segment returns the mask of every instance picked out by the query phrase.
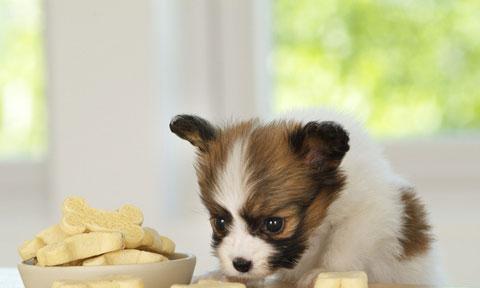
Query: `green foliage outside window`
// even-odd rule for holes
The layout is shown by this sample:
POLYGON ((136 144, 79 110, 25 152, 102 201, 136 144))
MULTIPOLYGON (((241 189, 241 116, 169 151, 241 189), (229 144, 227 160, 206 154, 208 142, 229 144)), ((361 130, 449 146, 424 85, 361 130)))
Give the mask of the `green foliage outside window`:
POLYGON ((382 0, 378 1, 362 0, 273 0, 275 48, 273 58, 276 76, 275 83, 275 110, 280 111, 296 107, 331 106, 352 113, 364 121, 372 132, 379 136, 402 136, 425 135, 480 128, 480 1, 434 0, 423 1, 407 0, 382 0))
POLYGON ((44 99, 43 62, 41 12, 39 0, 0 0, 0 158, 36 158, 42 156, 45 150, 45 103, 44 99))

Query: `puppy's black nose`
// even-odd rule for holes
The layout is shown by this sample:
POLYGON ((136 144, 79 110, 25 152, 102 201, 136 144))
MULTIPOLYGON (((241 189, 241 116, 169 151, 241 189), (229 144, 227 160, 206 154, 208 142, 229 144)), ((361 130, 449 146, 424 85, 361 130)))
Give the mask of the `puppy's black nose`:
POLYGON ((251 268, 252 264, 252 262, 247 260, 243 258, 236 258, 232 261, 235 269, 240 272, 244 273, 248 272, 251 268))

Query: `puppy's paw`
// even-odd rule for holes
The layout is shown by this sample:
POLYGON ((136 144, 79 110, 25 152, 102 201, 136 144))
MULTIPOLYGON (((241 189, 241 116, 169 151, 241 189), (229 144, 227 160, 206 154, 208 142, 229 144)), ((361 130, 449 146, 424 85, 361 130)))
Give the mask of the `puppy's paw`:
POLYGON ((304 274, 301 279, 297 282, 297 288, 314 288, 316 280, 319 274, 326 271, 319 269, 314 269, 304 274))
POLYGON ((228 281, 227 277, 219 270, 215 270, 199 276, 195 276, 192 281, 192 283, 196 283, 201 280, 209 280, 224 281, 222 282, 228 281))

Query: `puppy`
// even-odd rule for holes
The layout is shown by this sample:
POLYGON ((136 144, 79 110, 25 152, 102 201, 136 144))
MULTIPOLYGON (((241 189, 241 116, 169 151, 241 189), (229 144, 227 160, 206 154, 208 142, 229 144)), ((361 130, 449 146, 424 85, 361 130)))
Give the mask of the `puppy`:
POLYGON ((239 280, 257 280, 273 275, 298 287, 312 287, 318 272, 361 270, 367 272, 370 282, 421 284, 436 284, 440 282, 432 246, 433 239, 424 206, 411 186, 394 173, 384 158, 381 151, 358 124, 346 117, 325 111, 308 115, 263 123, 256 119, 218 127, 199 117, 190 115, 179 115, 173 118, 170 124, 171 131, 192 144, 198 149, 196 168, 202 200, 209 212, 213 232, 211 245, 220 262, 222 276, 239 280))

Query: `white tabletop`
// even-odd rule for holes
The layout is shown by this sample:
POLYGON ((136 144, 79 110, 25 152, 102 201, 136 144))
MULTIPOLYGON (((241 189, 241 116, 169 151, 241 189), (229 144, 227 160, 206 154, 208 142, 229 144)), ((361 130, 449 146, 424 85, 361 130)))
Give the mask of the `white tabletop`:
POLYGON ((15 268, 6 268, 0 267, 0 287, 3 288, 22 288, 24 287, 17 269, 15 268))
MULTIPOLYGON (((23 284, 17 269, 15 268, 6 268, 0 267, 0 288, 24 288, 23 284)), ((369 288, 442 288, 440 287, 426 286, 404 285, 399 285, 391 284, 387 285, 379 284, 369 284, 369 288)), ((291 288, 291 285, 275 284, 277 285, 266 285, 266 287, 281 288, 291 288)))

